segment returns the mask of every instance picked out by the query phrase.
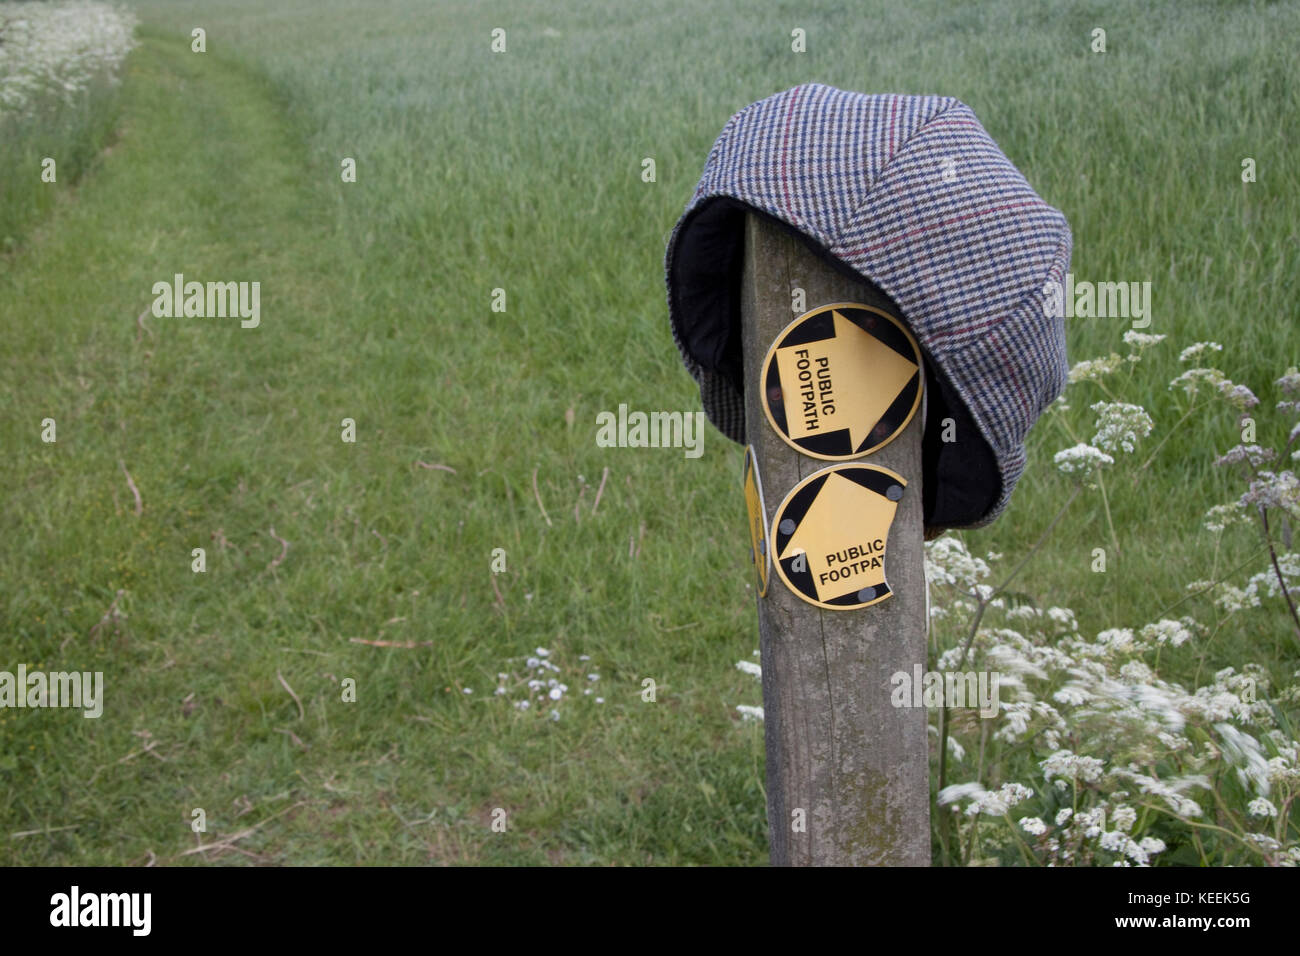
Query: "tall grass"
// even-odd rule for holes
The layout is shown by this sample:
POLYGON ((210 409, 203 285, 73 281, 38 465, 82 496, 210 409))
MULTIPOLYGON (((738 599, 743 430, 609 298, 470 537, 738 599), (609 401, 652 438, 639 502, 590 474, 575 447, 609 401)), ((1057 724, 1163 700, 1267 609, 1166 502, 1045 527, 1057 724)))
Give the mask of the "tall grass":
POLYGON ((27 228, 50 210, 58 191, 51 186, 56 182, 73 183, 83 176, 109 142, 118 123, 118 73, 131 48, 135 16, 128 11, 102 2, 48 2, 0 3, 0 252, 14 248, 27 228))

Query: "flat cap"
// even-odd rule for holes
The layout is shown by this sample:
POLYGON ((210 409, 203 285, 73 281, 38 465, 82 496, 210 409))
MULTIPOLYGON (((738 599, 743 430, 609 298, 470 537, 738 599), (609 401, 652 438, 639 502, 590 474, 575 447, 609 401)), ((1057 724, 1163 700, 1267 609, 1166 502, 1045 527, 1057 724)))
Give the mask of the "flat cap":
POLYGON ((732 116, 712 148, 698 186, 669 239, 665 261, 668 305, 675 341, 699 389, 707 417, 727 438, 745 442, 739 296, 745 214, 757 213, 793 231, 829 262, 869 282, 894 304, 922 347, 929 391, 923 483, 927 527, 973 527, 989 523, 1004 510, 1025 465, 1024 441, 1031 425, 1064 388, 1068 369, 1061 311, 1048 307, 1050 283, 1064 283, 1071 252, 1071 234, 1065 216, 1039 197, 962 101, 942 96, 867 95, 809 83, 758 101, 732 116), (957 440, 941 440, 945 418, 953 418, 957 440))

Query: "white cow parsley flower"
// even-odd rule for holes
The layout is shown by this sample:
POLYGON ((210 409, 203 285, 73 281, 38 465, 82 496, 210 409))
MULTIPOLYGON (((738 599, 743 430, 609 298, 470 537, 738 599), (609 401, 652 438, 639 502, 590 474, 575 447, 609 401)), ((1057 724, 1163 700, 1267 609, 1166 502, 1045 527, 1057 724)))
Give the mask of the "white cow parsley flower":
POLYGON ((1080 443, 1070 448, 1056 453, 1053 460, 1060 471, 1066 475, 1090 474, 1094 469, 1114 464, 1114 457, 1090 445, 1080 443))

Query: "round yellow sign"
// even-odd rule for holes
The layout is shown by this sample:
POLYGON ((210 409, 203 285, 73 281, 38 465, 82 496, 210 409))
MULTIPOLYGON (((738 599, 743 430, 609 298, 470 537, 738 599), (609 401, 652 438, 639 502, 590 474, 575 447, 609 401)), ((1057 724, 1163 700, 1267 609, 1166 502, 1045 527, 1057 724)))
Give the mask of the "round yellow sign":
POLYGON ((907 482, 895 472, 877 465, 841 464, 827 467, 803 479, 793 488, 774 514, 771 533, 773 557, 778 574, 789 588, 804 601, 826 609, 851 610, 879 603, 892 595, 885 574, 885 560, 890 528, 907 482))
POLYGON ((784 441, 806 455, 825 460, 849 460, 877 451, 902 432, 919 407, 922 390, 921 352, 909 330, 897 318, 869 305, 838 303, 815 308, 794 320, 774 341, 764 360, 762 376, 762 407, 769 422, 784 441))
POLYGON ((763 492, 752 445, 746 447, 744 463, 744 492, 749 520, 751 544, 751 556, 756 568, 759 597, 766 596, 772 563, 768 543, 767 522, 763 492))

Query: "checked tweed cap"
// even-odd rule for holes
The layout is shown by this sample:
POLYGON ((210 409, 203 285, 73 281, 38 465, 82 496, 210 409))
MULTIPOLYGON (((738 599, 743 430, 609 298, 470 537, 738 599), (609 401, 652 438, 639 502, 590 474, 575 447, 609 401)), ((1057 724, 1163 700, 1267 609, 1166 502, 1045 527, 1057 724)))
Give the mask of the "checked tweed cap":
POLYGON ((732 117, 713 146, 698 186, 669 240, 665 260, 669 311, 676 345, 700 389, 705 414, 725 436, 745 441, 739 294, 744 215, 754 211, 796 232, 826 259, 865 278, 893 301, 923 348, 930 394, 927 435, 950 413, 957 421, 957 441, 925 440, 927 526, 970 527, 987 524, 1004 510, 1025 464, 1024 440, 1031 425, 1064 388, 1067 372, 1063 318, 1044 309, 1049 282, 1064 283, 1071 252, 1071 232, 1063 214, 1042 200, 990 137, 969 107, 951 97, 858 94, 812 83, 755 102, 732 117))

